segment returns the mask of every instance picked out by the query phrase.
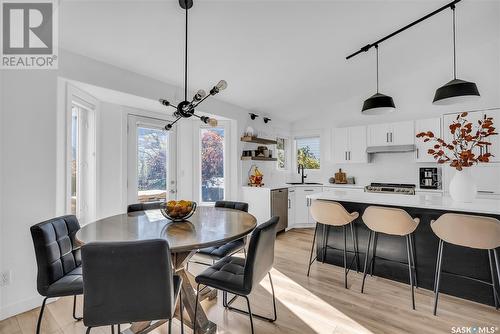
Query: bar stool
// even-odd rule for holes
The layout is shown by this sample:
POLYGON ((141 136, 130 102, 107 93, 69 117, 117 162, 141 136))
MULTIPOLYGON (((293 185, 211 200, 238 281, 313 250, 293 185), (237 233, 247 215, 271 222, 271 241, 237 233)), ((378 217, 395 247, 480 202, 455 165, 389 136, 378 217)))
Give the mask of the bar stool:
POLYGON ((343 232, 344 246, 343 250, 344 266, 344 285, 347 289, 347 275, 352 266, 352 262, 356 261, 356 270, 359 270, 358 266, 359 258, 357 245, 352 222, 360 216, 357 212, 349 213, 341 204, 331 201, 313 200, 310 209, 311 217, 316 221, 316 225, 310 255, 307 276, 309 276, 311 264, 317 259, 317 255, 313 260, 312 257, 315 246, 316 236, 318 228, 318 223, 324 225, 323 232, 322 250, 323 252, 323 263, 326 256, 326 251, 328 247, 333 249, 333 247, 328 246, 327 242, 329 229, 330 226, 343 228, 343 232), (350 224, 354 257, 348 269, 347 267, 346 232, 346 226, 350 224))
POLYGON ((378 233, 382 233, 395 236, 404 236, 406 240, 407 255, 408 261, 409 279, 411 288, 412 308, 415 309, 414 287, 417 285, 416 280, 416 271, 412 235, 420 222, 419 218, 412 218, 404 209, 386 207, 370 206, 364 210, 362 218, 366 226, 370 229, 366 254, 365 257, 363 278, 362 282, 361 293, 364 293, 364 287, 367 271, 367 267, 371 241, 373 235, 373 245, 372 256, 370 262, 370 266, 375 259, 376 246, 375 239, 378 233), (415 274, 415 281, 413 274, 415 274))
POLYGON ((440 239, 438 250, 435 277, 434 291, 435 295, 434 311, 433 314, 436 315, 441 275, 441 268, 443 256, 443 250, 445 242, 451 244, 475 249, 488 251, 489 263, 492 282, 488 282, 465 276, 459 275, 455 275, 464 278, 476 281, 492 286, 495 305, 497 310, 499 306, 500 294, 494 275, 492 257, 494 256, 497 274, 500 283, 500 266, 497 248, 500 247, 500 221, 494 218, 462 214, 446 213, 441 216, 436 220, 431 222, 431 228, 436 235, 440 239))

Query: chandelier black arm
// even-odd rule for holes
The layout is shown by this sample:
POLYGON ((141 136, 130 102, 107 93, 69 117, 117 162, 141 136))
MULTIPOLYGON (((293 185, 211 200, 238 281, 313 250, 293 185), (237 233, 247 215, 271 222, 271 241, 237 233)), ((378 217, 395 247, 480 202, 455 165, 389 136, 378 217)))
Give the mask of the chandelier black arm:
POLYGON ((197 103, 193 105, 193 109, 195 108, 205 100, 211 96, 212 96, 211 94, 207 94, 206 96, 197 103))
POLYGON ((168 123, 172 126, 182 118, 182 117, 179 116, 176 120, 170 123, 168 123))

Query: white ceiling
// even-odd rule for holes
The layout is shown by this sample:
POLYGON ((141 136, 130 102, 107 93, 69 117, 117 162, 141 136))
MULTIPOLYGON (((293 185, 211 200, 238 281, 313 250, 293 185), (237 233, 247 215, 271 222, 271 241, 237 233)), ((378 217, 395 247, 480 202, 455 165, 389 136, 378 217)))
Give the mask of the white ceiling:
MULTIPOLYGON (((372 52, 345 61, 348 54, 443 5, 449 1, 309 1, 195 0, 194 8, 190 10, 190 77, 190 89, 208 89, 220 79, 228 80, 229 86, 218 98, 260 113, 296 120, 326 111, 334 104, 359 95, 367 97, 374 93, 374 57, 372 52)), ((183 31, 184 17, 177 1, 64 1, 61 6, 61 46, 65 49, 170 83, 181 85, 183 78, 183 31)), ((380 45, 382 87, 392 80, 422 68, 428 62, 450 59, 451 13, 447 11, 380 45)), ((465 0, 457 5, 457 13, 459 40, 458 49, 490 42, 499 38, 499 1, 465 0)), ((446 76, 451 66, 442 69, 446 76)))

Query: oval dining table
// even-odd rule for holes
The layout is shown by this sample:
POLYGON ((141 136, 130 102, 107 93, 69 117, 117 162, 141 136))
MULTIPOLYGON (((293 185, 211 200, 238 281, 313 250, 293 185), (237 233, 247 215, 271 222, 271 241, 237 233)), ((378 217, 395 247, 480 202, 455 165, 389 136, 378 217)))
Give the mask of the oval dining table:
MULTIPOLYGON (((187 270, 187 263, 198 249, 215 246, 219 246, 231 241, 239 239, 250 233, 256 226, 256 218, 248 213, 232 209, 199 206, 194 214, 188 220, 181 222, 173 222, 165 218, 159 210, 140 211, 111 216, 83 226, 76 234, 76 239, 81 245, 92 242, 133 241, 162 238, 168 241, 172 255, 172 261, 176 274, 182 278, 182 292, 183 304, 190 320, 184 319, 186 325, 192 328, 195 321, 198 333, 216 333, 216 324, 210 321, 199 304, 195 320, 194 318, 196 299, 194 277, 187 270)), ((123 333, 146 333, 166 322, 164 321, 134 323, 123 333)), ((209 296, 210 290, 204 296, 200 296, 200 301, 209 296)))

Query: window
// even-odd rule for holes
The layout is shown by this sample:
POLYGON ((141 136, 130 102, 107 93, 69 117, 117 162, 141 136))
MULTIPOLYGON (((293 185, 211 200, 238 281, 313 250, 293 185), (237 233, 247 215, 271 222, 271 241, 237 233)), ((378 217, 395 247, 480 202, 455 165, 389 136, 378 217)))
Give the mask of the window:
POLYGON ((148 202, 152 201, 165 200, 167 196, 167 158, 168 136, 166 130, 151 127, 141 126, 137 126, 137 196, 139 202, 148 202))
POLYGON ((287 163, 286 152, 286 145, 287 140, 284 138, 277 138, 276 152, 277 156, 277 168, 280 170, 284 170, 288 169, 287 163))
POLYGON ((225 168, 224 164, 225 158, 225 128, 200 128, 200 141, 201 179, 201 202, 206 202, 211 203, 219 200, 223 200, 225 196, 225 168))
POLYGON ((320 169, 320 137, 306 137, 304 138, 296 138, 295 140, 297 152, 297 165, 303 165, 305 169, 320 169))
POLYGON ((71 163, 70 170, 71 168, 70 195, 70 213, 74 215, 79 215, 77 204, 78 203, 77 198, 79 191, 78 178, 79 174, 78 170, 79 160, 79 151, 78 153, 79 145, 79 109, 77 106, 73 105, 71 109, 71 163))

